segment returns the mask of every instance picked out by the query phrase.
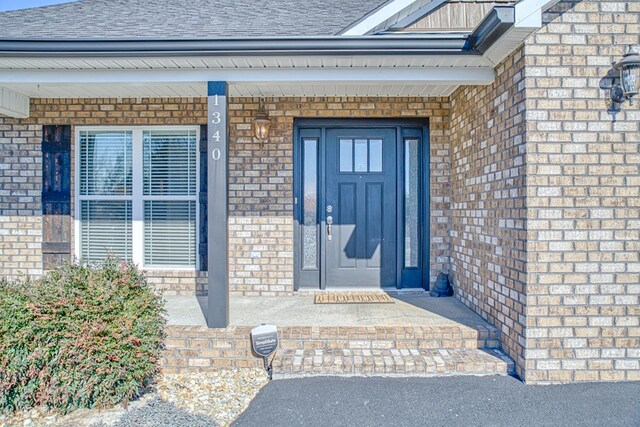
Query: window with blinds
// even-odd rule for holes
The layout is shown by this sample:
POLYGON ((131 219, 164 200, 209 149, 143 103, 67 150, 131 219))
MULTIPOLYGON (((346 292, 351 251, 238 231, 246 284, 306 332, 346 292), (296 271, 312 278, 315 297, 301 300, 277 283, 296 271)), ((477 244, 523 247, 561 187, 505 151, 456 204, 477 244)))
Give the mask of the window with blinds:
POLYGON ((80 195, 132 195, 132 131, 109 131, 107 132, 80 132, 80 195))
POLYGON ((143 135, 144 149, 144 195, 157 195, 166 196, 170 195, 187 196, 192 196, 196 194, 196 131, 144 131, 143 135))
POLYGON ((195 225, 196 201, 144 201, 144 230, 145 240, 144 253, 145 265, 152 266, 163 266, 167 265, 184 266, 195 266, 196 254, 196 232, 195 225))
POLYGON ((110 255, 127 260, 132 260, 132 169, 133 139, 131 131, 82 131, 79 136, 80 230, 80 257, 91 262, 101 261, 110 255))
POLYGON ((131 201, 102 201, 84 200, 80 202, 81 208, 81 257, 91 262, 101 261, 111 255, 128 261, 132 261, 132 206, 131 201))
POLYGON ((103 260, 110 255, 132 261, 144 267, 159 268, 195 268, 197 261, 197 244, 198 138, 198 129, 154 128, 134 128, 130 129, 94 130, 83 130, 79 131, 78 164, 79 175, 77 189, 79 226, 78 253, 82 258, 93 262, 103 260))
POLYGON ((144 157, 144 241, 144 258, 146 266, 195 266, 196 258, 196 214, 197 140, 195 131, 173 131, 151 130, 143 132, 144 157))

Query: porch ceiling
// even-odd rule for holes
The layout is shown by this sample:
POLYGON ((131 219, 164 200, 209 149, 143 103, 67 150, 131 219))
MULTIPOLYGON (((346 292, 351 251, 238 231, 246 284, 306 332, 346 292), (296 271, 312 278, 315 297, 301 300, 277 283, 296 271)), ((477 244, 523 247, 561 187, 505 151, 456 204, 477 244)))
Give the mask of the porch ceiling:
POLYGON ((437 56, 327 57, 273 57, 251 58, 241 57, 195 58, 149 58, 87 59, 0 59, 0 87, 22 96, 38 98, 141 97, 196 97, 206 95, 206 81, 228 81, 230 96, 410 96, 433 97, 449 96, 459 85, 490 84, 495 78, 494 68, 479 56, 437 56))

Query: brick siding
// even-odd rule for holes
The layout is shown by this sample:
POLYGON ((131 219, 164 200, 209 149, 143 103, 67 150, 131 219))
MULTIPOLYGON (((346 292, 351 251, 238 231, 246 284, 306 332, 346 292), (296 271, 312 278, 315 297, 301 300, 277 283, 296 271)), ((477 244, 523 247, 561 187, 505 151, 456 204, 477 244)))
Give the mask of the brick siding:
POLYGON ((611 62, 620 60, 627 44, 640 44, 640 3, 633 1, 562 1, 545 15, 546 26, 526 42, 525 49, 527 132, 528 275, 527 282, 526 381, 555 381, 640 380, 640 112, 626 103, 615 116, 608 112, 609 93, 600 86, 611 67, 611 62))
MULTIPOLYGON (((433 281, 438 273, 448 269, 449 143, 448 139, 449 111, 448 98, 266 98, 265 103, 273 123, 269 140, 261 144, 252 136, 251 121, 258 107, 258 98, 232 98, 229 103, 229 227, 230 287, 232 292, 253 295, 289 294, 293 292, 293 117, 342 118, 359 118, 420 117, 429 119, 431 144, 431 206, 432 212, 431 275, 433 281)), ((206 98, 148 98, 144 99, 31 99, 31 117, 23 120, 0 118, 0 141, 4 166, 0 173, 3 231, 0 276, 10 278, 41 274, 41 151, 42 125, 47 124, 140 126, 145 125, 198 125, 206 123, 206 98)), ((206 273, 154 270, 147 273, 149 281, 168 295, 206 294, 206 273)))
POLYGON ((254 138, 251 123, 259 104, 258 98, 232 98, 229 108, 230 141, 230 188, 229 203, 230 279, 232 288, 248 295, 270 295, 293 292, 293 260, 293 118, 428 118, 430 126, 431 194, 431 281, 435 280, 438 273, 448 269, 449 257, 448 245, 449 201, 449 104, 447 98, 268 98, 263 101, 272 121, 269 140, 261 144, 254 138))
MULTIPOLYGON (((31 117, 24 119, 0 118, 0 154, 2 161, 0 172, 0 207, 2 224, 0 246, 0 276, 12 280, 29 276, 35 277, 42 274, 42 221, 41 191, 42 183, 42 125, 54 124, 78 126, 91 125, 115 125, 126 126, 149 125, 193 125, 206 123, 206 103, 204 98, 151 98, 147 99, 31 99, 31 117)), ((202 277, 193 272, 162 272, 154 271, 149 273, 150 281, 169 293, 193 293, 198 289, 202 292, 202 277)), ((72 161, 74 163, 75 133, 72 131, 72 161)), ((73 184, 75 177, 73 172, 71 178, 73 184)), ((74 203, 72 190, 72 213, 74 203)))
MULTIPOLYGON (((489 86, 461 87, 450 98, 265 98, 273 124, 270 140, 261 144, 252 137, 251 120, 259 104, 256 98, 231 98, 229 107, 230 181, 230 276, 232 292, 256 295, 286 294, 293 292, 293 117, 338 118, 429 117, 431 142, 431 278, 450 268, 458 299, 498 327, 503 348, 516 362, 517 372, 528 382, 560 382, 602 380, 640 380, 640 113, 637 106, 623 105, 615 115, 610 113, 605 79, 613 61, 621 58, 626 44, 640 44, 640 2, 575 0, 561 2, 544 16, 546 25, 496 68, 496 81, 489 86)), ((40 145, 42 124, 115 125, 206 124, 206 99, 164 99, 106 99, 32 100, 32 117, 24 120, 0 118, 0 222, 0 276, 12 278, 41 274, 41 160, 40 145)), ((149 280, 169 294, 205 293, 207 275, 190 272, 152 272, 149 280)))
POLYGON ((451 270, 457 298, 501 330, 502 349, 517 363, 518 374, 523 375, 524 357, 526 254, 525 164, 524 79, 522 50, 518 50, 496 68, 497 78, 492 85, 460 87, 451 97, 451 270))
POLYGON ((12 280, 23 278, 29 275, 39 275, 42 270, 41 244, 42 240, 41 191, 42 183, 41 126, 14 119, 0 117, 0 276, 12 280))

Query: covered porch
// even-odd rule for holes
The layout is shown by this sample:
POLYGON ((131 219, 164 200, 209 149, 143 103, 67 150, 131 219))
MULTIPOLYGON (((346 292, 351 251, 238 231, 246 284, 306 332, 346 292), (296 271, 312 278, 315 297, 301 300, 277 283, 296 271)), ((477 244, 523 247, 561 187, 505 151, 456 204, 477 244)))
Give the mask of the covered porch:
MULTIPOLYGON (((21 52, 30 59, 0 59, 0 86, 4 92, 2 112, 41 123, 62 123, 75 129, 66 142, 74 175, 85 171, 77 146, 81 137, 114 129, 133 135, 135 171, 143 167, 142 137, 156 127, 188 133, 198 140, 196 191, 179 194, 195 217, 185 230, 198 242, 179 243, 195 253, 179 261, 190 268, 173 269, 169 252, 171 237, 164 235, 164 262, 148 270, 151 278, 170 294, 183 292, 171 287, 175 276, 183 283, 191 281, 193 292, 209 294, 207 320, 209 327, 229 326, 229 294, 286 295, 300 290, 350 286, 427 289, 439 272, 446 271, 448 252, 446 222, 449 114, 449 97, 459 86, 487 86, 496 80, 494 66, 517 42, 511 38, 525 30, 516 29, 513 13, 494 12, 470 34, 345 38, 191 41, 109 41, 13 42, 4 46, 6 56, 21 52), (262 110, 271 122, 270 134, 261 137, 253 131, 257 113, 262 110), (318 166, 313 177, 307 176, 310 162, 318 166), (314 142, 315 157, 307 155, 309 142, 314 142), (309 237, 317 241, 307 248, 309 237), (332 229, 337 240, 331 245, 332 229), (307 191, 312 181, 317 189, 307 191), (269 55, 260 55, 269 46, 269 55)), ((78 201, 99 197, 82 193, 76 186, 67 206, 77 206, 67 219, 69 230, 44 242, 48 248, 71 250, 79 258, 90 241, 82 238, 82 214, 78 201)), ((147 241, 145 192, 134 184, 131 260, 146 267, 148 255, 143 242, 147 241)), ((143 178, 134 172, 134 183, 143 178)))
MULTIPOLYGON (((520 71, 518 47, 539 25, 543 2, 525 1, 514 6, 496 7, 471 31, 349 36, 175 40, 0 40, 0 114, 8 115, 8 132, 24 132, 52 152, 33 150, 44 158, 42 176, 64 176, 64 188, 54 188, 32 224, 43 230, 42 252, 31 254, 36 272, 47 268, 49 261, 82 257, 91 244, 90 201, 119 210, 116 224, 111 211, 99 218, 102 255, 117 246, 125 258, 144 268, 151 282, 166 294, 170 316, 170 336, 165 367, 169 369, 208 368, 257 364, 248 347, 249 328, 266 321, 280 325, 283 341, 280 364, 292 372, 331 359, 330 367, 350 365, 346 373, 367 371, 398 373, 406 369, 427 374, 463 370, 476 373, 507 371, 508 363, 482 359, 498 351, 500 332, 454 299, 432 300, 425 293, 439 273, 452 271, 452 176, 468 171, 467 153, 460 157, 460 170, 452 171, 452 159, 465 149, 474 160, 482 147, 471 147, 466 104, 475 100, 469 93, 490 88, 481 100, 481 128, 491 128, 493 111, 518 92, 520 71), (91 180, 87 158, 100 166, 99 155, 79 155, 84 137, 86 154, 101 151, 86 147, 114 129, 121 133, 116 146, 131 162, 107 171, 122 175, 114 194, 91 194, 78 183, 91 180), (345 289, 355 286, 392 293, 396 302, 387 306, 315 306, 306 291, 345 289), (178 140, 159 161, 158 187, 151 177, 149 147, 169 145, 178 140), (258 112, 270 120, 270 132, 262 134, 254 129, 258 112), (470 355, 471 365, 457 363, 462 353, 470 355), (453 123, 452 100, 457 102, 457 122, 453 123), (359 361, 372 357, 381 358, 372 365, 359 361), (59 175, 46 168, 63 166, 59 175), (179 147, 187 147, 190 156, 183 156, 179 147), (169 167, 176 158, 181 167, 169 167)), ((477 310, 479 303, 472 291, 459 287, 456 297, 477 310)), ((472 226, 479 214, 463 204, 461 227, 472 226)), ((476 278, 478 268, 459 247, 456 255, 476 278)), ((499 271, 501 258, 481 267, 499 271)), ((471 190, 468 206, 474 205, 480 190, 471 190)))

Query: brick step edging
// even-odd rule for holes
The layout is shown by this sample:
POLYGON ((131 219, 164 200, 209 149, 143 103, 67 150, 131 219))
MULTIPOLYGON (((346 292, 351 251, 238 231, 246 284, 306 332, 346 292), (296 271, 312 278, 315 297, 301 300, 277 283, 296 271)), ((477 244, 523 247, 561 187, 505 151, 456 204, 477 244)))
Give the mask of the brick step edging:
MULTIPOLYGON (((466 326, 444 325, 438 326, 403 327, 279 327, 280 352, 311 351, 397 351, 414 350, 418 351, 441 350, 476 350, 480 348, 498 348, 497 331, 487 328, 474 329, 466 326)), ((210 329, 203 326, 168 326, 167 331, 166 348, 163 352, 161 363, 163 369, 179 370, 190 369, 216 369, 261 366, 261 361, 252 354, 250 343, 250 327, 231 327, 223 329, 210 329)))

